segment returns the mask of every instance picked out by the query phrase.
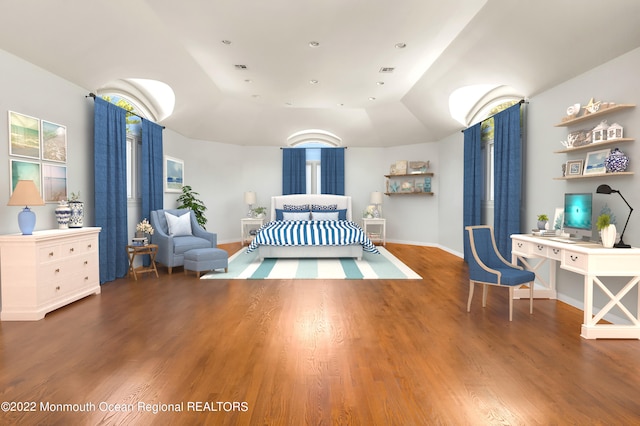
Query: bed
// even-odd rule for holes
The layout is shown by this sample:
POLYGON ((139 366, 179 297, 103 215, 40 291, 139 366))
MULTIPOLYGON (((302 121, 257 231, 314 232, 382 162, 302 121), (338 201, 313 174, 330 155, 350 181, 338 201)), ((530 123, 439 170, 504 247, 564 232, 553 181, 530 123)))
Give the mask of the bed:
POLYGON ((323 194, 296 194, 283 196, 273 196, 271 202, 270 221, 258 230, 255 237, 247 249, 248 252, 257 251, 260 258, 362 258, 363 251, 379 253, 375 246, 364 233, 358 224, 352 221, 352 205, 350 196, 323 194))

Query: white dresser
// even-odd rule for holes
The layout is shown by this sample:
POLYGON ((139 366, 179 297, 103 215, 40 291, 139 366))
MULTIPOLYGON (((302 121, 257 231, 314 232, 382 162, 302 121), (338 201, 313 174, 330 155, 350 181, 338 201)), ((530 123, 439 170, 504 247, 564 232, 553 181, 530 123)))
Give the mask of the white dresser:
POLYGON ((92 294, 101 292, 99 281, 99 263, 98 238, 101 227, 86 227, 60 230, 37 231, 30 235, 13 234, 9 235, 0 235, 0 280, 2 309, 0 313, 0 320, 40 320, 49 312, 92 294))

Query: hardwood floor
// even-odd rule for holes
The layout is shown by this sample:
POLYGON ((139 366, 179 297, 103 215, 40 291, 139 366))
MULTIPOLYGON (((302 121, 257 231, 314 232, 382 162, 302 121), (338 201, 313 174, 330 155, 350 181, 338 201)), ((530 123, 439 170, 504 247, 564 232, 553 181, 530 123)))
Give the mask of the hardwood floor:
MULTIPOLYGON (((483 309, 478 291, 469 314, 466 310, 468 285, 464 261, 437 248, 387 244, 387 248, 422 276, 424 280, 372 280, 350 281, 324 280, 197 280, 194 274, 184 275, 180 267, 170 276, 162 266, 159 279, 148 274, 137 281, 122 279, 102 286, 102 292, 56 311, 37 322, 0 322, 0 401, 9 401, 9 411, 0 412, 0 424, 110 425, 115 424, 313 425, 483 425, 487 424, 534 425, 637 424, 640 420, 640 340, 583 340, 579 335, 583 312, 557 301, 535 299, 533 316, 528 314, 528 300, 515 300, 513 322, 508 321, 507 290, 490 288, 488 306, 483 309)), ((239 244, 225 246, 231 253, 239 249, 239 244)))

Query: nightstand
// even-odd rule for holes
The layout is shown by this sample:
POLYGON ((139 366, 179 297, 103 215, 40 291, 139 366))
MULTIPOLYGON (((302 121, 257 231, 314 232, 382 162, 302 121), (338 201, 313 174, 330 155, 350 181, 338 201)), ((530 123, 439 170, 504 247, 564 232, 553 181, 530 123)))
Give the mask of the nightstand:
POLYGON ((383 246, 386 245, 386 219, 382 218, 362 218, 363 226, 363 230, 372 242, 377 242, 382 243, 383 246))
POLYGON ((245 242, 250 243, 255 236, 250 234, 251 230, 256 230, 263 226, 264 222, 265 222, 265 218, 251 218, 247 217, 241 219, 241 243, 244 247, 245 242))

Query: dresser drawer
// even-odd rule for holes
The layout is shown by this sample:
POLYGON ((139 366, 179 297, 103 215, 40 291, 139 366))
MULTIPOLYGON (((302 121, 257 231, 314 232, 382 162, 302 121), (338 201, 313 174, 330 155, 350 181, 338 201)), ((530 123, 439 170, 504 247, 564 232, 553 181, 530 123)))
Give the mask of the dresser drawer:
POLYGON ((38 248, 38 263, 42 264, 50 262, 55 262, 61 259, 61 249, 59 245, 46 245, 38 248))

